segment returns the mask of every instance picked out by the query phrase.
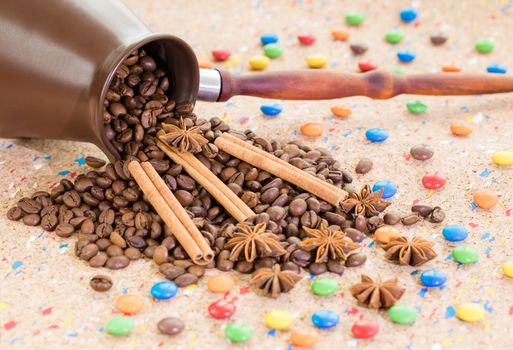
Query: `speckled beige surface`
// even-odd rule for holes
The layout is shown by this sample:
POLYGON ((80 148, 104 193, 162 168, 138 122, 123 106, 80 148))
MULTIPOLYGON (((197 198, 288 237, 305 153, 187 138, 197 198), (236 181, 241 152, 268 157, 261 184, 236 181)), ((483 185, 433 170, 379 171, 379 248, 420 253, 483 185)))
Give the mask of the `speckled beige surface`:
MULTIPOLYGON (((270 336, 262 320, 265 311, 282 307, 294 316, 294 328, 311 327, 310 316, 315 310, 326 308, 336 311, 342 318, 337 328, 322 332, 317 349, 508 349, 513 342, 513 281, 500 275, 500 263, 513 257, 513 168, 492 165, 491 154, 496 150, 513 149, 512 94, 485 97, 421 98, 429 107, 427 114, 409 115, 404 104, 414 97, 403 96, 387 101, 373 101, 362 97, 322 102, 283 102, 284 113, 273 119, 263 117, 258 110, 263 100, 239 97, 225 104, 197 104, 197 114, 203 117, 224 117, 234 128, 249 128, 262 135, 286 140, 298 137, 298 126, 307 121, 322 122, 325 130, 323 137, 304 141, 333 149, 344 168, 354 174, 354 166, 362 156, 374 159, 374 169, 366 176, 354 176, 354 187, 384 179, 394 180, 399 190, 390 209, 406 213, 413 202, 441 205, 447 213, 446 223, 439 225, 422 223, 409 227, 397 227, 406 235, 419 235, 434 242, 438 258, 419 268, 399 267, 384 261, 382 249, 369 246, 371 239, 365 239, 363 250, 370 256, 365 266, 349 269, 338 279, 342 288, 338 295, 324 298, 313 296, 309 291, 310 280, 306 276, 293 291, 275 300, 260 297, 248 288, 248 278, 234 272, 237 311, 232 321, 245 322, 254 328, 254 338, 245 345, 232 345, 223 337, 223 326, 228 322, 211 319, 207 313, 208 304, 221 298, 206 291, 204 277, 196 287, 181 291, 172 301, 154 302, 149 296, 150 285, 162 279, 153 263, 139 260, 123 271, 91 270, 73 255, 74 239, 61 239, 43 231, 7 221, 3 214, 23 195, 47 187, 63 177, 59 172, 70 171, 65 178, 88 169, 80 164, 80 157, 101 154, 94 146, 68 142, 0 140, 0 349, 287 349, 290 333, 284 330, 270 336), (357 281, 360 273, 376 276, 397 276, 407 290, 400 302, 417 307, 418 321, 412 326, 393 325, 385 312, 375 312, 358 306, 348 292, 348 286, 357 281), (114 314, 114 299, 123 292, 141 295, 146 303, 144 310, 134 317, 136 327, 130 336, 118 339, 105 334, 102 327, 114 314), (480 257, 478 264, 458 267, 448 256, 452 247, 439 233, 447 223, 459 223, 468 228, 471 234, 465 243, 479 251, 480 257), (479 302, 487 310, 485 319, 475 324, 464 323, 454 316, 453 308, 463 302, 479 302), (360 318, 377 320, 382 328, 374 340, 364 341, 352 339, 350 328, 360 318), (499 204, 491 210, 471 209, 472 193, 479 188, 491 188, 501 195, 499 204), (431 268, 443 270, 448 276, 446 288, 424 291, 418 281, 419 272, 431 268), (186 322, 186 331, 172 339, 157 333, 156 323, 165 316, 178 316, 186 322), (420 177, 432 170, 448 175, 446 188, 435 192, 424 190, 420 177), (103 294, 92 291, 88 286, 89 278, 100 271, 108 273, 115 280, 113 289, 103 294), (408 158, 409 147, 420 142, 429 144, 436 150, 433 159, 423 163, 408 158), (390 131, 390 138, 382 144, 371 144, 364 139, 365 129, 380 126, 390 131), (475 130, 467 139, 451 136, 448 126, 453 121, 467 121, 475 130), (345 120, 332 118, 329 108, 336 102, 353 108, 353 115, 345 120)), ((269 70, 305 68, 305 55, 318 52, 327 56, 333 69, 354 72, 359 59, 352 57, 347 43, 331 41, 330 32, 334 27, 344 27, 344 13, 355 10, 364 12, 367 18, 360 28, 348 28, 352 41, 364 42, 371 48, 362 59, 371 59, 382 68, 402 67, 407 73, 438 71, 443 64, 455 64, 470 72, 484 72, 489 63, 502 63, 513 69, 511 37, 513 14, 510 1, 416 1, 420 15, 417 24, 402 25, 398 19, 399 9, 412 3, 405 1, 241 1, 131 0, 126 3, 156 31, 170 31, 190 42, 202 60, 215 48, 228 48, 234 53, 226 69, 246 73, 248 57, 260 53, 259 36, 264 32, 277 32, 285 49, 283 57, 272 62, 269 70), (482 36, 494 37, 497 45, 492 55, 478 55, 473 48, 475 41, 482 36), (386 31, 397 26, 402 27, 406 35, 404 42, 395 47, 385 43, 383 37, 386 31), (449 41, 443 47, 433 47, 429 42, 429 33, 443 29, 450 35, 449 41), (395 55, 399 48, 413 49, 419 57, 411 64, 398 64, 395 55), (299 47, 295 37, 300 32, 312 32, 319 38, 314 46, 299 47)))

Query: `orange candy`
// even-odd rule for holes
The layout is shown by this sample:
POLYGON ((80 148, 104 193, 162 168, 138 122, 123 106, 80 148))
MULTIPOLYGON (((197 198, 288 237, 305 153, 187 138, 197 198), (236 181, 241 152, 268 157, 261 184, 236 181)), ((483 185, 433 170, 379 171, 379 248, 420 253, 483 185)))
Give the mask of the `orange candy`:
POLYGON ((318 342, 319 338, 319 332, 314 329, 302 329, 298 330, 294 330, 291 334, 290 339, 290 343, 294 346, 299 347, 303 347, 307 348, 312 347, 318 342))
POLYGON ((473 131, 472 127, 466 124, 462 123, 455 122, 450 125, 450 129, 453 134, 457 136, 466 136, 470 135, 473 131))
POLYGON ((446 66, 442 66, 442 71, 445 72, 460 72, 461 70, 461 68, 457 66, 451 65, 444 65, 446 66))
POLYGON ((217 293, 225 293, 230 291, 234 286, 234 281, 231 277, 224 275, 220 275, 218 276, 213 276, 208 279, 207 284, 207 289, 212 292, 217 293))
POLYGON ((303 135, 308 136, 321 136, 323 133, 323 128, 321 124, 319 123, 309 122, 311 123, 306 123, 301 126, 300 130, 303 135))
POLYGON ((348 32, 341 29, 337 29, 339 30, 333 30, 331 34, 332 34, 332 38, 335 40, 343 41, 347 41, 349 38, 349 34, 348 32))
POLYGON ((211 61, 207 60, 202 60, 200 61, 199 62, 199 68, 212 69, 213 65, 211 61))
POLYGON ((143 308, 144 302, 142 298, 138 296, 134 295, 122 295, 116 299, 116 306, 117 310, 125 314, 134 314, 138 312, 143 308))
POLYGON ((493 207, 497 204, 498 200, 499 199, 497 194, 493 191, 486 189, 478 189, 474 194, 473 199, 477 206, 484 209, 489 209, 493 207))
POLYGON ((352 112, 351 108, 345 107, 341 105, 336 105, 332 107, 331 106, 331 110, 332 114, 340 118, 345 118, 349 117, 352 113, 352 112))
POLYGON ((394 227, 385 225, 380 227, 375 231, 374 236, 375 234, 375 239, 382 243, 388 243, 391 241, 395 240, 400 237, 400 233, 399 230, 394 227))

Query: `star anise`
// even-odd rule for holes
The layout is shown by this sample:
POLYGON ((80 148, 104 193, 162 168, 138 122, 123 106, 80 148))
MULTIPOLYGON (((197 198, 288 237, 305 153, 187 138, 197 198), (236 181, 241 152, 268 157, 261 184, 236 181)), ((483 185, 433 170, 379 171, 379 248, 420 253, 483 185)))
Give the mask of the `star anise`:
POLYGON ((387 309, 394 305, 401 297, 404 293, 405 289, 397 285, 397 278, 390 279, 383 282, 379 279, 375 281, 366 275, 361 274, 361 282, 350 287, 349 291, 360 303, 367 304, 369 308, 374 309, 384 308, 387 309))
POLYGON ((355 216, 362 214, 368 217, 377 215, 378 213, 383 211, 391 203, 382 200, 382 195, 383 189, 373 192, 371 188, 368 184, 362 187, 359 192, 349 192, 349 196, 345 200, 340 203, 343 211, 347 213, 354 211, 355 216))
POLYGON ((308 251, 316 250, 316 255, 315 262, 320 263, 325 262, 329 259, 340 260, 345 260, 350 252, 360 247, 357 243, 353 242, 343 231, 331 231, 326 225, 322 224, 319 229, 313 229, 306 227, 302 227, 310 237, 300 242, 300 247, 308 251))
POLYGON ((390 260, 399 262, 399 264, 404 265, 418 266, 421 265, 437 256, 437 253, 433 250, 432 243, 426 240, 420 238, 414 237, 412 239, 402 236, 397 239, 385 245, 384 248, 386 252, 385 257, 390 260))
POLYGON ((231 249, 230 260, 237 261, 243 252, 246 261, 250 262, 254 261, 257 257, 280 256, 286 252, 279 242, 279 238, 274 234, 266 230, 266 224, 263 223, 252 226, 244 223, 237 224, 237 231, 233 232, 233 237, 225 244, 224 249, 231 249))
POLYGON ((279 264, 275 264, 272 268, 260 268, 253 274, 251 282, 254 285, 258 288, 263 289, 265 293, 273 298, 277 298, 280 293, 289 291, 294 288, 295 284, 302 278, 298 273, 291 271, 282 271, 279 264))
POLYGON ((162 123, 162 125, 164 132, 159 135, 159 139, 169 145, 169 146, 177 148, 181 152, 189 152, 196 153, 201 151, 203 145, 207 144, 208 140, 203 136, 198 126, 187 127, 183 119, 180 118, 179 126, 171 124, 162 123))

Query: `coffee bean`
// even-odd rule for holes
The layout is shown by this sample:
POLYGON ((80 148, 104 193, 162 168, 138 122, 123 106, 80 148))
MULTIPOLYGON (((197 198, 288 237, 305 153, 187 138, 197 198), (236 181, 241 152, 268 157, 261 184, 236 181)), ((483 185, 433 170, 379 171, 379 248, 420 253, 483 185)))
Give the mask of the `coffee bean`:
POLYGON ((157 247, 156 247, 153 252, 153 259, 156 264, 159 265, 166 263, 168 260, 168 250, 165 246, 161 245, 157 247))
POLYGON ((82 192, 88 191, 90 188, 94 186, 93 180, 87 177, 79 177, 75 182, 75 190, 81 193, 82 192))
POLYGON ((345 228, 344 231, 351 240, 355 242, 361 242, 365 237, 365 235, 360 231, 356 229, 352 228, 345 228))
POLYGON ((95 275, 90 281, 90 285, 93 290, 100 292, 104 292, 110 289, 112 289, 111 288, 113 284, 112 280, 109 276, 103 275, 95 275))
POLYGON ((13 207, 9 209, 7 213, 7 218, 10 220, 15 221, 19 220, 22 216, 23 215, 23 211, 18 207, 13 207))
POLYGON ((28 226, 36 226, 40 224, 41 218, 38 214, 27 214, 22 219, 24 224, 28 226))
POLYGON ((199 278, 201 278, 205 273, 205 268, 202 266, 197 265, 193 265, 187 268, 187 272, 188 272, 195 275, 199 278))
POLYGON ((345 264, 346 267, 355 267, 363 265, 366 262, 367 258, 365 255, 357 253, 353 254, 352 254, 346 259, 345 264))
POLYGON ((185 268, 171 264, 172 263, 165 263, 159 266, 159 270, 167 279, 172 280, 185 273, 185 268))
POLYGON ((18 201, 18 207, 26 214, 37 214, 41 211, 43 207, 40 203, 33 199, 27 198, 23 198, 18 201))
POLYGON ((177 318, 173 317, 166 317, 168 318, 164 318, 158 322, 157 326, 160 332, 163 334, 172 336, 181 333, 185 327, 183 321, 177 318))
POLYGON ((445 214, 441 208, 437 206, 438 207, 434 207, 431 213, 427 216, 427 220, 433 223, 440 223, 444 221, 446 215, 445 214))
POLYGON ((270 220, 277 222, 278 221, 285 217, 286 213, 287 213, 285 209, 282 207, 276 206, 275 206, 268 208, 266 212, 269 216, 270 220))
POLYGON ((415 213, 408 215, 402 218, 401 219, 401 223, 404 225, 408 225, 406 226, 412 225, 416 223, 421 220, 422 216, 421 218, 420 214, 415 212, 415 213))
POLYGON ((108 259, 105 264, 106 267, 110 269, 115 270, 124 268, 129 265, 130 261, 126 256, 120 255, 118 256, 113 256, 109 258, 108 259))
POLYGON ((177 285, 179 287, 185 287, 191 284, 193 284, 197 282, 198 281, 198 277, 195 275, 191 273, 186 273, 184 274, 179 276, 174 279, 174 281, 177 285))
POLYGON ((367 222, 366 218, 362 215, 358 215, 355 219, 355 221, 354 228, 360 231, 365 233, 367 230, 367 222))
POLYGON ((71 224, 67 223, 61 223, 57 225, 55 229, 55 234, 60 237, 64 238, 68 238, 69 237, 73 234, 75 230, 73 226, 71 224))
POLYGON ((345 269, 343 264, 340 261, 329 259, 326 265, 328 271, 340 275, 338 276, 342 276, 344 272, 345 269))
POLYGON ((309 267, 310 272, 315 275, 319 275, 325 273, 327 270, 327 265, 324 263, 312 263, 309 267))
POLYGON ((139 249, 137 249, 133 247, 127 247, 129 248, 125 249, 124 254, 128 259, 132 260, 136 260, 140 259, 142 255, 139 249))
POLYGON ((397 224, 400 220, 401 219, 399 215, 395 213, 386 213, 383 218, 386 225, 393 225, 397 224))
POLYGON ((99 252, 98 254, 89 260, 89 266, 94 267, 103 267, 108 259, 108 258, 107 254, 103 252, 99 252))
POLYGON ((363 44, 353 43, 354 44, 350 44, 350 48, 353 54, 356 55, 361 55, 365 53, 368 49, 367 45, 363 44))
POLYGON ((432 157, 434 153, 433 149, 429 146, 425 144, 418 144, 411 147, 410 152, 411 155, 414 159, 423 161, 432 158, 432 157))
POLYGON ((305 212, 307 208, 307 204, 305 200, 300 198, 295 198, 289 205, 289 211, 290 215, 297 217, 298 217, 302 216, 305 212))
POLYGON ((89 260, 96 255, 99 251, 99 249, 97 245, 93 243, 90 243, 81 249, 79 256, 82 259, 87 261, 89 260))
POLYGON ((120 256, 124 254, 124 251, 119 246, 115 245, 112 245, 107 248, 106 252, 109 257, 120 256))
POLYGON ((364 158, 360 159, 356 166, 355 171, 356 173, 361 174, 365 174, 369 172, 372 168, 373 164, 372 160, 367 158, 364 158))
POLYGON ((96 157, 90 156, 89 156, 85 158, 85 161, 87 165, 95 169, 97 169, 103 167, 106 163, 104 160, 96 157))
POLYGON ((74 208, 80 206, 81 202, 81 198, 78 192, 74 190, 73 190, 63 194, 63 198, 62 198, 65 205, 69 208, 74 208))
POLYGON ((235 267, 236 270, 241 273, 246 274, 253 272, 254 268, 254 264, 251 262, 246 261, 242 260, 244 261, 238 261, 235 267))
POLYGON ((54 231, 58 224, 59 224, 57 216, 53 214, 48 214, 44 216, 43 215, 41 222, 41 226, 44 230, 49 232, 54 231))
POLYGON ((413 205, 411 209, 412 212, 417 213, 421 216, 425 218, 426 217, 432 212, 433 208, 429 206, 425 205, 413 205))

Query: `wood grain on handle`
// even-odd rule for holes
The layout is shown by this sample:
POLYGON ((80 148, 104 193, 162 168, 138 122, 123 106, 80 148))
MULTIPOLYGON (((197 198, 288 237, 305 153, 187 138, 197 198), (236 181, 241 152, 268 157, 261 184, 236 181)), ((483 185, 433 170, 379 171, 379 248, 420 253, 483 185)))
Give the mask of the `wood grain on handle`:
POLYGON ((326 70, 310 70, 263 73, 244 76, 235 76, 224 70, 220 71, 222 80, 222 90, 218 101, 226 101, 233 96, 240 95, 260 97, 272 99, 301 100, 310 100, 333 99, 354 96, 365 96, 377 99, 387 99, 400 94, 435 95, 473 95, 509 92, 513 91, 513 77, 502 75, 487 74, 483 75, 476 74, 446 73, 422 74, 402 76, 385 71, 374 71, 366 73, 343 73, 326 70))

